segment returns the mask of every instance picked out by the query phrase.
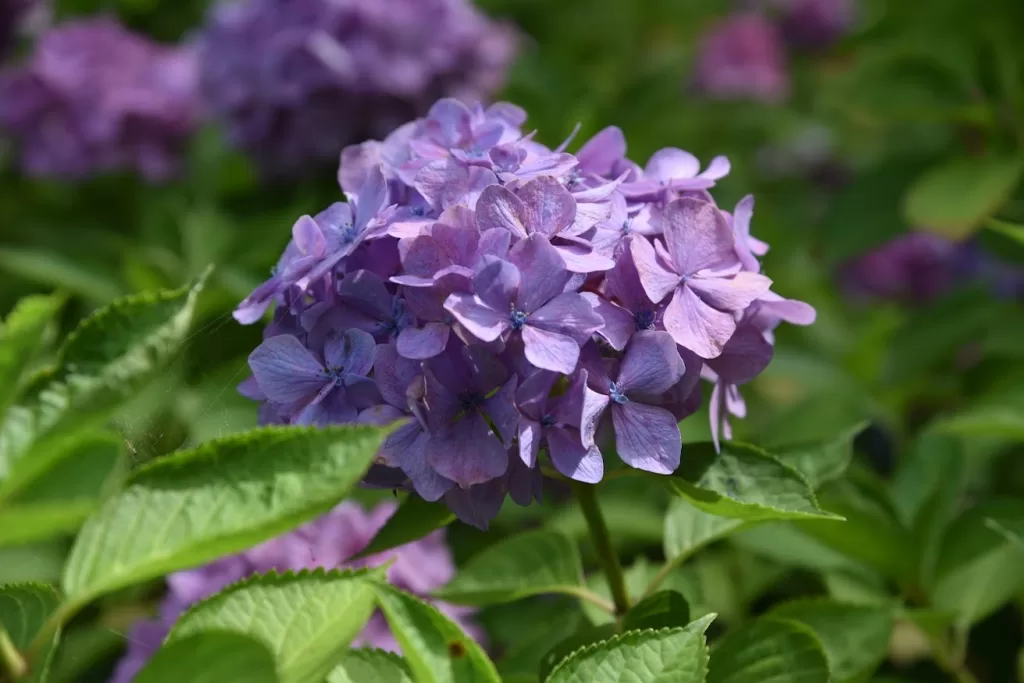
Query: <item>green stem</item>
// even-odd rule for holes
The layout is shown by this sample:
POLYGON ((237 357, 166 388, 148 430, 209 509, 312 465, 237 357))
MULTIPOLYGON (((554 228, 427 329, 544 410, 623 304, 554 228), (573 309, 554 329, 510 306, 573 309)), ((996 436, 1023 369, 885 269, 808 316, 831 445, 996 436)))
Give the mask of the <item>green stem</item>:
POLYGON ((4 629, 0 628, 0 660, 3 664, 5 671, 10 674, 12 680, 17 680, 26 674, 29 669, 25 660, 17 650, 4 629))
POLYGON ((608 529, 596 498, 596 486, 574 482, 572 486, 590 531, 590 535, 595 547, 598 559, 606 576, 612 596, 616 616, 622 616, 629 609, 629 599, 622 569, 615 551, 612 545, 608 529))

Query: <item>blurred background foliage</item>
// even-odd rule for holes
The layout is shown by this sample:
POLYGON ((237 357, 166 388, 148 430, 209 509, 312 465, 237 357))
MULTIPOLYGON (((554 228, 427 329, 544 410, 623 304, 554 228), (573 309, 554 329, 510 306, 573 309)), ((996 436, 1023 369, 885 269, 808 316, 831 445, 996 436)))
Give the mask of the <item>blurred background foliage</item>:
MULTIPOLYGON (((580 123, 579 141, 612 123, 625 130, 631 158, 640 163, 661 146, 679 146, 706 160, 725 153, 733 164, 716 195, 727 209, 748 192, 756 195, 754 234, 772 245, 764 265, 780 294, 809 301, 819 312, 815 326, 781 328, 772 365, 745 392, 749 417, 734 424, 738 439, 768 446, 824 438, 865 419, 849 476, 824 488, 821 497, 852 520, 836 533, 788 522, 759 526, 699 552, 671 575, 693 603, 721 613, 715 625, 739 623, 784 598, 825 593, 854 601, 901 598, 911 613, 896 627, 879 681, 947 681, 966 660, 980 681, 1014 681, 1024 621, 1020 547, 1006 545, 986 521, 1019 514, 1024 502, 1024 312, 1018 268, 1024 268, 1024 49, 1024 3, 1017 0, 860 1, 847 33, 823 49, 784 48, 787 94, 779 102, 703 95, 693 76, 704 36, 723 18, 750 5, 707 0, 480 0, 486 13, 512 21, 523 32, 519 55, 501 97, 525 107, 541 141, 555 146, 580 123), (925 297, 868 296, 851 284, 851 261, 919 228, 957 243, 975 265, 967 271, 949 266, 952 283, 925 297), (928 577, 966 557, 985 565, 937 594, 928 577), (923 657, 938 639, 945 660, 923 657), (989 595, 966 595, 980 584, 989 595)), ((234 390, 247 375, 246 355, 260 343, 259 328, 236 325, 229 312, 267 273, 288 241, 293 220, 340 198, 333 168, 312 168, 301 178, 268 182, 210 123, 191 140, 185 173, 170 183, 154 186, 127 172, 71 182, 26 177, 0 158, 0 311, 28 293, 59 290, 67 295, 62 328, 120 294, 183 284, 214 262, 217 267, 191 339, 172 368, 114 420, 133 464, 255 424, 255 407, 234 390)), ((630 573, 641 587, 669 554, 665 513, 670 500, 625 477, 607 483, 601 501, 630 573)), ((534 672, 543 647, 571 633, 586 613, 562 600, 534 599, 482 613, 505 673, 534 672)), ((77 620, 54 680, 103 680, 124 629, 153 598, 152 591, 116 597, 77 620)), ((200 0, 56 0, 50 21, 114 12, 129 26, 164 42, 182 41, 201 23, 208 7, 200 0)), ((554 490, 542 507, 505 507, 490 534, 455 525, 448 534, 459 562, 511 530, 547 524, 583 538, 583 516, 554 490)), ((66 547, 58 542, 0 548, 0 581, 54 578, 66 547)), ((707 414, 683 422, 684 443, 708 439, 707 414)), ((867 266, 868 276, 883 276, 887 261, 867 266)))

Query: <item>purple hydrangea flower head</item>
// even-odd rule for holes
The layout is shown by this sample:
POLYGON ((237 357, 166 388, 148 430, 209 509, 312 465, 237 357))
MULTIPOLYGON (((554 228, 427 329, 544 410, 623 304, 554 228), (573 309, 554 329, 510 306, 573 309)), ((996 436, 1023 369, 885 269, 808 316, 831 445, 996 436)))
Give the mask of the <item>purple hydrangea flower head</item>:
POLYGON ((789 93, 789 79, 782 35, 771 21, 758 12, 742 12, 727 16, 708 30, 699 46, 693 78, 697 89, 712 98, 725 100, 748 99, 770 103, 781 102, 789 93))
MULTIPOLYGON (((388 582, 397 587, 425 598, 429 593, 450 581, 455 572, 454 563, 445 542, 443 530, 438 530, 415 542, 354 562, 349 559, 362 550, 393 513, 397 506, 389 500, 366 512, 358 503, 344 502, 325 515, 292 532, 266 542, 239 554, 221 558, 205 566, 172 574, 167 577, 168 591, 155 618, 141 620, 132 627, 128 639, 128 650, 118 664, 110 683, 130 683, 159 648, 180 615, 197 602, 248 576, 273 571, 295 571, 318 568, 333 569, 379 566, 391 560, 387 573, 388 582)), ((391 633, 382 614, 376 612, 353 643, 357 647, 367 646, 400 652, 401 648, 391 633)), ((482 641, 484 633, 471 620, 473 609, 442 603, 434 603, 440 610, 458 622, 474 638, 482 641)))
POLYGON ((658 473, 672 472, 682 458, 679 423, 702 405, 701 376, 715 382, 716 416, 739 411, 737 387, 756 376, 772 357, 773 331, 782 321, 809 325, 815 313, 807 304, 772 293, 758 259, 769 247, 752 236, 753 197, 746 197, 730 212, 719 209, 711 192, 730 167, 720 156, 705 168, 689 153, 674 147, 655 153, 643 168, 628 159, 620 130, 608 127, 583 144, 578 157, 566 151, 570 139, 552 150, 521 130, 526 114, 512 105, 471 106, 446 98, 381 141, 365 142, 342 151, 338 180, 348 200, 298 222, 274 275, 241 304, 235 317, 250 324, 276 305, 263 342, 249 357, 253 375, 239 390, 261 403, 261 420, 276 423, 358 422, 394 426, 381 447, 366 485, 407 488, 428 501, 442 500, 464 521, 484 528, 508 497, 522 506, 541 498, 545 471, 590 484, 601 480, 612 448, 630 466, 658 473))
MULTIPOLYGON (((436 98, 447 95, 475 102, 500 88, 515 51, 516 37, 508 26, 491 21, 465 0, 237 0, 214 7, 201 38, 202 88, 212 113, 225 124, 234 143, 251 154, 263 169, 272 173, 295 173, 311 165, 332 161, 345 144, 388 133, 410 117, 423 113, 436 98)), ((464 131, 448 119, 434 128, 434 137, 448 142, 464 131)))
POLYGON ((914 231, 892 240, 850 262, 844 269, 843 279, 847 289, 853 296, 896 300, 911 303, 922 303, 930 301, 945 291, 956 281, 958 249, 956 243, 930 232, 914 231))
POLYGON ((14 138, 24 172, 38 176, 74 177, 131 168, 154 182, 166 179, 177 169, 183 148, 198 122, 197 74, 194 53, 188 48, 167 48, 131 32, 109 18, 97 18, 59 24, 41 36, 27 62, 0 73, 0 129, 14 138))

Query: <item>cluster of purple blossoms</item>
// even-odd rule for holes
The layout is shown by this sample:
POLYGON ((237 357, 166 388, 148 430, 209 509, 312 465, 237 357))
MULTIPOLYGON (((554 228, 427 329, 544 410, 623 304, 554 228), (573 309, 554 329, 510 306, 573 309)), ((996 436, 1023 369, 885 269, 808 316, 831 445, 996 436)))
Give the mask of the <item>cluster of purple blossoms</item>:
POLYGON ((187 50, 160 45, 129 31, 111 19, 101 18, 64 23, 41 36, 29 61, 0 73, 0 130, 12 136, 20 152, 21 165, 28 174, 43 176, 78 177, 93 173, 132 168, 151 180, 162 180, 174 172, 188 138, 195 128, 198 119, 197 82, 194 56, 187 50))
MULTIPOLYGON (((454 576, 455 567, 444 539, 444 530, 438 530, 423 538, 395 549, 354 562, 347 561, 363 549, 393 513, 396 505, 390 502, 380 503, 368 513, 354 502, 344 502, 328 514, 290 533, 262 544, 240 554, 222 558, 200 568, 175 573, 167 577, 168 593, 161 605, 157 617, 136 623, 128 635, 128 649, 111 678, 111 683, 129 683, 158 649, 181 614, 198 601, 211 596, 231 584, 257 573, 377 566, 393 561, 387 572, 389 582, 399 588, 423 597, 447 583, 454 576)), ((382 614, 376 612, 354 643, 354 647, 368 646, 399 652, 400 647, 392 635, 382 614)), ((478 641, 484 633, 469 620, 473 609, 436 602, 436 607, 455 620, 478 641)))
POLYGON ((694 87, 707 96, 722 100, 749 99, 770 103, 782 102, 789 95, 790 87, 787 54, 787 45, 799 49, 820 49, 830 46, 851 28, 854 18, 853 0, 750 0, 742 4, 744 8, 725 17, 709 28, 698 47, 693 77, 694 87))
POLYGON ((338 150, 347 144, 385 135, 410 118, 422 115, 435 100, 446 95, 469 101, 485 99, 502 86, 517 43, 511 27, 491 21, 466 0, 239 0, 215 6, 199 41, 203 93, 213 115, 225 125, 230 139, 270 173, 295 173, 312 164, 336 162, 338 150))
POLYGON ((527 114, 508 102, 470 109, 454 99, 442 99, 423 118, 404 125, 385 139, 345 148, 338 177, 348 200, 295 222, 291 241, 273 272, 234 312, 240 323, 256 323, 273 302, 277 307, 260 346, 249 357, 253 375, 239 390, 260 402, 263 423, 320 424, 354 422, 401 425, 384 442, 367 483, 388 486, 408 485, 427 501, 444 499, 462 520, 485 528, 508 494, 523 506, 540 496, 542 451, 560 476, 591 483, 602 480, 605 452, 638 469, 667 475, 680 465, 681 440, 678 423, 702 404, 700 377, 713 382, 712 410, 715 439, 729 416, 744 413, 737 387, 760 373, 772 357, 772 330, 782 321, 809 325, 816 315, 809 305, 773 294, 757 260, 769 247, 749 233, 754 199, 746 196, 731 213, 718 207, 708 190, 730 170, 728 160, 718 156, 703 170, 694 156, 675 147, 660 150, 642 167, 628 160, 622 131, 609 126, 572 154, 565 152, 568 141, 552 151, 520 130, 527 114))

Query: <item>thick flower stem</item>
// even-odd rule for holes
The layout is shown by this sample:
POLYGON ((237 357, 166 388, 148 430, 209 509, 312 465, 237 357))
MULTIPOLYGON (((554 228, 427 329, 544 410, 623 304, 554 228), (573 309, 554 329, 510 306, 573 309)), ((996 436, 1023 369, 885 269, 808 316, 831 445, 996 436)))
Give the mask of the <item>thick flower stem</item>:
POLYGON ((614 604, 616 616, 621 616, 629 609, 629 599, 626 588, 623 572, 616 553, 611 543, 609 532, 596 498, 596 486, 574 482, 573 489, 579 502, 593 541, 599 561, 607 578, 614 604))

